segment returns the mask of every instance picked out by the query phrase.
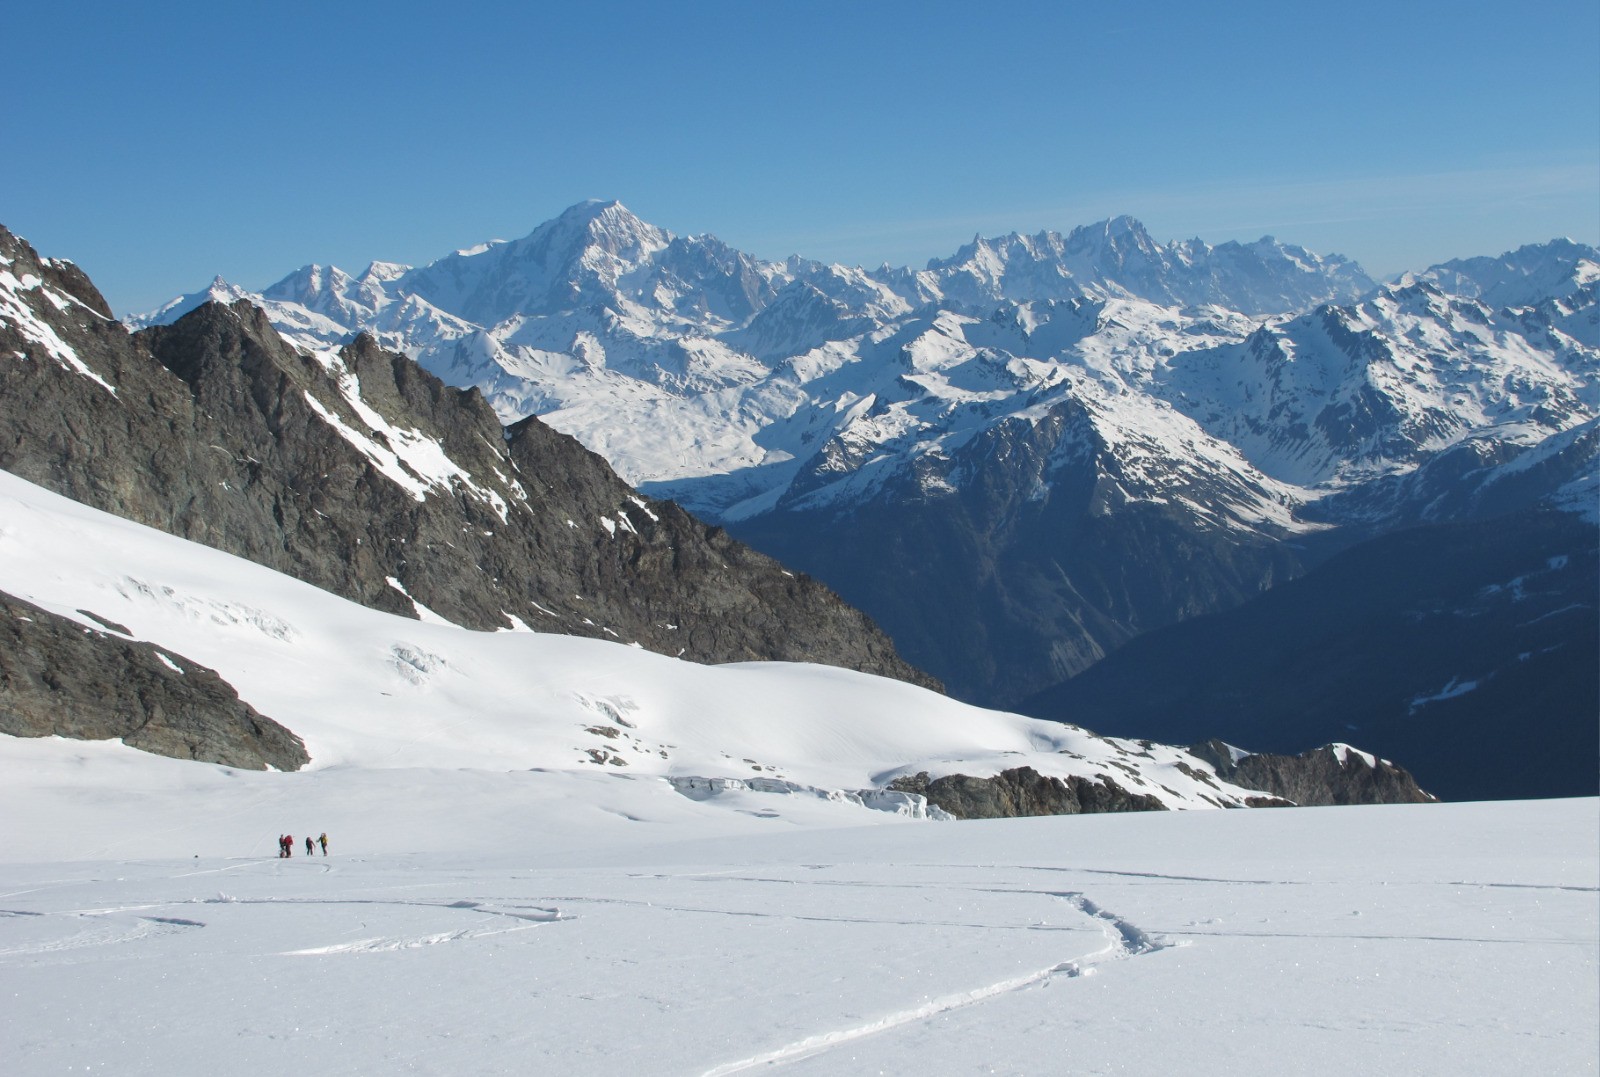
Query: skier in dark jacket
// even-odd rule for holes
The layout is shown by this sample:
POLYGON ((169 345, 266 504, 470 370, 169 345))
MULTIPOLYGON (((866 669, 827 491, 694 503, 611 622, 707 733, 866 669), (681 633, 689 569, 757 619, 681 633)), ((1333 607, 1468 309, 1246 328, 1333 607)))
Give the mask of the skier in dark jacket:
POLYGON ((308 835, 305 840, 306 854, 308 857, 314 855, 314 839, 308 835))

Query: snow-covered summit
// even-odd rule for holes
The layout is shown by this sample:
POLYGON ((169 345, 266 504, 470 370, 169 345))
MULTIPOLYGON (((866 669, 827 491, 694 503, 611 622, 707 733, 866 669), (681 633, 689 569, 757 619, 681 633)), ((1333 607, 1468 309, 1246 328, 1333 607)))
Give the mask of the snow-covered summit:
POLYGON ((1245 340, 1172 356, 1153 389, 1217 436, 1235 445, 1254 463, 1283 480, 1307 486, 1349 481, 1412 467, 1474 433, 1498 427, 1519 442, 1563 431, 1596 415, 1600 401, 1593 368, 1597 349, 1517 312, 1497 311, 1478 299, 1449 294, 1425 279, 1380 287, 1359 304, 1323 307, 1295 318, 1264 324, 1245 340))
POLYGON ((169 324, 208 302, 217 302, 226 305, 241 299, 255 300, 257 296, 217 275, 204 289, 175 297, 154 310, 145 313, 132 315, 125 319, 130 328, 138 329, 154 325, 169 324))
POLYGON ((394 282, 394 290, 417 296, 479 325, 492 326, 520 314, 552 313, 577 307, 616 301, 620 280, 669 244, 669 234, 640 220, 619 203, 592 201, 576 205, 522 239, 452 255, 402 276, 394 282))

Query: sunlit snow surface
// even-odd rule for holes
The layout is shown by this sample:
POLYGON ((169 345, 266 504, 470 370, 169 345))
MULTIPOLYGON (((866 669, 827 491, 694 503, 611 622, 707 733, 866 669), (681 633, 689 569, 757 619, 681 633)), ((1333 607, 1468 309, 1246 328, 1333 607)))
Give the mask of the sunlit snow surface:
POLYGON ((1597 1051, 1596 801, 1152 814, 973 823, 920 822, 808 793, 725 792, 706 802, 678 794, 665 776, 743 769, 716 749, 768 759, 810 782, 859 783, 910 746, 983 764, 1058 759, 1026 720, 973 710, 901 685, 810 667, 704 669, 594 641, 472 632, 364 611, 254 567, 169 539, 10 481, 0 518, 0 563, 7 587, 69 616, 81 604, 184 656, 203 655, 267 709, 306 731, 319 765, 299 774, 253 773, 153 757, 116 744, 0 738, 0 1053, 6 1074, 421 1073, 726 1074, 780 1067, 795 1073, 1376 1073, 1593 1072, 1597 1051), (613 724, 633 738, 672 745, 667 759, 615 737, 635 765, 582 767, 585 725, 613 724), (327 830, 332 856, 275 860, 274 838, 327 830), (513 677, 490 661, 501 649, 548 664, 513 677))
POLYGON ((1590 1073, 1596 1064, 1596 802, 1580 801, 1148 814, 958 823, 911 822, 830 802, 750 795, 736 808, 686 800, 661 781, 590 773, 330 769, 300 774, 246 773, 146 756, 118 745, 1 739, 0 815, 10 822, 0 865, 0 1053, 8 1073, 214 1074, 219 1073, 725 1074, 771 1070, 809 1074, 1308 1073, 1590 1073), (277 832, 329 832, 331 856, 277 860, 271 853, 277 832))
POLYGON ((302 773, 248 772, 151 756, 117 744, 0 737, 0 1070, 8 1074, 422 1073, 724 1074, 771 1068, 818 1074, 1593 1072, 1597 1051, 1597 804, 1593 801, 1339 809, 1200 811, 975 823, 933 822, 862 806, 840 792, 882 784, 893 771, 988 773, 1024 763, 1055 774, 1120 772, 1131 787, 1192 808, 1223 791, 1182 772, 1175 754, 964 705, 897 682, 805 665, 695 666, 615 644, 522 632, 480 633, 368 611, 259 567, 90 510, 0 472, 0 588, 99 630, 92 613, 163 649, 217 668, 251 703, 305 735, 314 763, 302 773), (786 791, 679 789, 691 775, 793 783, 786 791), (305 834, 327 831, 331 856, 301 856, 305 834), (298 839, 293 860, 272 855, 281 832, 298 839))

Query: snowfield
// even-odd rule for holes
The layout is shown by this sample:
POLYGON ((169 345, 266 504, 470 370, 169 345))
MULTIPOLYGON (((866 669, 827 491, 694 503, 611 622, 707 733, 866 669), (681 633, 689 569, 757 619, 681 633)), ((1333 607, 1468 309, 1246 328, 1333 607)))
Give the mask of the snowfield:
POLYGON ((247 562, 105 515, 0 472, 0 588, 98 632, 108 624, 218 671, 251 703, 304 736, 314 762, 298 773, 244 771, 147 755, 117 743, 0 737, 0 1052, 7 1073, 731 1074, 773 1068, 813 1074, 1330 1073, 1594 1072, 1597 1053, 1597 806, 1594 800, 1369 808, 1170 812, 982 822, 932 821, 920 799, 881 788, 897 772, 985 774, 1024 764, 1058 775, 1108 773, 1174 807, 1209 808, 1246 794, 1180 769, 1180 752, 962 705, 912 686, 823 667, 779 663, 700 667, 618 644, 525 632, 482 633, 370 611, 247 562), (304 835, 327 831, 331 856, 302 856, 304 835), (274 856, 282 832, 297 838, 295 858, 274 856))
POLYGON ((1597 1054, 1597 810, 1595 800, 1087 816, 984 822, 920 822, 814 797, 736 792, 706 803, 679 796, 665 780, 607 773, 329 768, 296 774, 256 773, 156 758, 117 745, 3 738, 0 814, 11 823, 0 863, 0 1046, 8 1073, 583 1074, 883 1074, 1594 1073, 1597 1054), (277 833, 329 832, 331 856, 280 860, 271 853, 277 833))

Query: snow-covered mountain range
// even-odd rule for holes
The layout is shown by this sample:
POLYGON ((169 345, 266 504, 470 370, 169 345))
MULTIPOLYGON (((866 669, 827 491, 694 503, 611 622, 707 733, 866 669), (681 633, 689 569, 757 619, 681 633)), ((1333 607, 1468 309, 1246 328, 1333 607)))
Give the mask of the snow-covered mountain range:
MULTIPOLYGON (((1395 468, 1474 429, 1531 414, 1541 430, 1562 429, 1594 409, 1596 251, 1564 240, 1492 259, 1450 263, 1377 291, 1357 265, 1264 238, 1252 244, 1157 243, 1127 216, 1062 234, 981 238, 921 270, 760 261, 707 236, 677 237, 640 220, 619 204, 592 202, 573 207, 521 240, 483 244, 416 269, 376 262, 359 275, 311 264, 256 294, 223 282, 129 321, 136 326, 167 322, 205 300, 250 298, 292 339, 326 345, 366 331, 454 384, 479 386, 507 421, 537 413, 608 458, 630 482, 668 486, 694 509, 733 520, 769 509, 805 471, 837 471, 850 444, 882 446, 905 465, 970 438, 973 427, 1048 400, 1093 391, 1064 380, 1074 372, 1116 394, 1150 396, 1171 406, 1167 435, 1193 423, 1229 442, 1253 469, 1305 486, 1395 468)), ((857 483, 831 495, 846 504, 861 499, 857 483)), ((1140 426, 1136 415, 1108 420, 1140 426)))
MULTIPOLYGON (((1007 703, 1077 673, 1141 632, 1242 601, 1391 521, 1438 516, 1433 502, 1395 504, 1409 474, 1465 445, 1497 465, 1600 415, 1600 253, 1566 240, 1438 267, 1378 286, 1353 263, 1265 238, 1250 244, 1159 243, 1127 216, 1062 233, 981 238, 922 269, 760 261, 707 236, 675 237, 613 203, 579 204, 520 240, 474 246, 417 269, 377 263, 358 275, 311 265, 254 295, 222 282, 132 322, 158 324, 209 298, 250 298, 292 341, 323 347, 365 330, 453 384, 478 386, 507 422, 534 413, 604 456, 626 479, 721 523, 758 547, 827 581, 885 625, 905 653, 966 698, 1007 703)), ((1581 458, 1564 478, 1545 468, 1543 497, 1584 474, 1581 458)))

